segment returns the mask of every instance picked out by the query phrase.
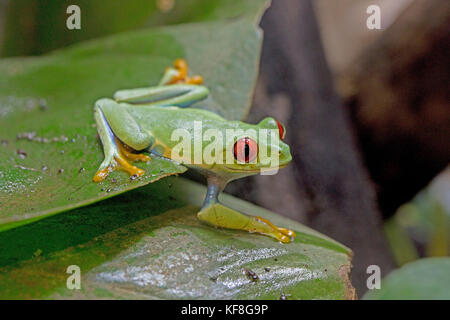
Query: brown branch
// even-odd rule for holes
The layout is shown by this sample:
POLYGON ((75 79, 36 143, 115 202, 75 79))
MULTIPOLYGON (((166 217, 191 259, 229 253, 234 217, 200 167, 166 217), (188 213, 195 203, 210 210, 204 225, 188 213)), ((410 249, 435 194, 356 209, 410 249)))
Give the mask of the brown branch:
POLYGON ((382 232, 373 189, 360 159, 347 114, 333 88, 332 77, 326 62, 312 5, 310 0, 293 1, 276 0, 263 18, 262 24, 265 34, 261 67, 262 77, 267 79, 270 93, 283 93, 287 95, 293 108, 288 130, 294 159, 295 170, 298 186, 298 195, 308 210, 308 221, 311 226, 349 246, 354 252, 354 262, 353 283, 361 295, 365 291, 366 267, 371 264, 379 265, 383 273, 387 273, 393 265, 392 259, 386 246, 382 232))

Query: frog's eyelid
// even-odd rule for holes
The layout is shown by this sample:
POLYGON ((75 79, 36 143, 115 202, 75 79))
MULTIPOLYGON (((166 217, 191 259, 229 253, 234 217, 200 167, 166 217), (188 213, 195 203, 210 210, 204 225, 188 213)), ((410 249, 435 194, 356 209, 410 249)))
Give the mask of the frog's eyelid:
POLYGON ((282 141, 284 139, 286 135, 286 131, 285 127, 282 123, 277 120, 275 120, 278 127, 279 132, 279 136, 282 141))

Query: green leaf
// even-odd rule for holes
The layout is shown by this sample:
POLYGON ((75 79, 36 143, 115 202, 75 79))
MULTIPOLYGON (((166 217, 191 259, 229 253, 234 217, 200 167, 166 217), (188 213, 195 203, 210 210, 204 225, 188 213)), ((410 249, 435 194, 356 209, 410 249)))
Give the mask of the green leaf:
MULTIPOLYGON (((10 58, 0 62, 0 156, 0 223, 3 230, 53 214, 98 201, 144 185, 169 175, 183 173, 186 168, 165 160, 154 159, 151 163, 138 165, 147 171, 144 176, 133 181, 124 173, 115 172, 104 182, 97 184, 91 180, 103 158, 103 152, 94 126, 93 111, 94 102, 101 97, 111 97, 116 90, 155 85, 166 67, 172 64, 174 59, 180 57, 186 58, 194 74, 201 74, 210 90, 212 98, 199 107, 207 107, 230 119, 243 119, 248 112, 254 83, 256 78, 261 40, 261 35, 252 21, 245 17, 235 20, 161 28, 121 34, 104 39, 91 41, 38 58, 10 58)), ((261 8, 265 1, 260 1, 261 8)))
POLYGON ((364 297, 364 299, 389 300, 406 299, 408 300, 425 299, 435 300, 440 299, 450 299, 450 258, 446 257, 440 258, 431 258, 421 259, 407 264, 391 273, 381 281, 381 289, 369 291, 364 297))
POLYGON ((56 1, 42 0, 30 0, 26 1, 10 1, 6 4, 3 41, 0 51, 0 55, 8 56, 41 54, 76 42, 147 26, 159 26, 164 25, 228 19, 245 16, 253 21, 257 21, 262 13, 264 4, 269 2, 262 0, 192 0, 172 1, 173 7, 169 7, 171 1, 161 1, 169 5, 165 10, 157 5, 159 1, 125 0, 116 0, 105 5, 104 1, 80 0, 60 0, 56 1), (65 13, 69 5, 79 5, 81 12, 81 29, 74 31, 66 28, 66 19, 70 16, 65 13), (25 16, 33 23, 16 23, 25 16))
POLYGON ((413 199, 399 207, 394 216, 389 219, 384 225, 387 238, 392 249, 393 255, 398 265, 402 265, 408 262, 418 259, 420 249, 422 255, 426 257, 441 256, 448 256, 450 253, 450 210, 449 205, 446 200, 446 195, 449 184, 449 175, 447 169, 437 176, 433 180, 427 187, 419 192, 413 199))
POLYGON ((43 298, 52 299, 69 298, 180 299, 189 298, 220 299, 279 299, 283 295, 288 299, 337 299, 354 298, 354 291, 348 279, 350 267, 350 250, 336 242, 304 226, 234 197, 224 194, 221 200, 224 204, 250 214, 258 215, 271 220, 278 225, 293 228, 297 234, 296 240, 289 244, 282 244, 268 237, 245 232, 213 228, 200 222, 196 216, 206 192, 206 187, 182 178, 171 177, 93 205, 50 217, 24 226, 0 232, 0 242, 9 244, 0 248, 0 299, 20 299, 43 298), (78 265, 81 270, 81 290, 68 290, 65 283, 70 275, 65 272, 70 265, 78 265), (245 274, 245 270, 252 270, 259 279, 254 281, 245 274))

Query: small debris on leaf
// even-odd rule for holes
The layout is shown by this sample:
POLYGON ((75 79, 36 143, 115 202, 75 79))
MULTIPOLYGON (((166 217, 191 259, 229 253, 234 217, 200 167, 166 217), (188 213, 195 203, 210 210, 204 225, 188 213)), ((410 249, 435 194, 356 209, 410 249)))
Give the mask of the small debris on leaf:
POLYGON ((32 131, 34 132, 27 132, 19 133, 16 137, 17 140, 24 140, 36 142, 41 143, 62 142, 67 142, 69 139, 67 137, 63 136, 48 138, 36 136, 36 132, 32 131))
POLYGON ((253 270, 249 269, 245 269, 243 270, 245 275, 253 282, 255 282, 259 280, 259 278, 255 272, 253 270))
POLYGON ((14 167, 19 168, 23 170, 27 170, 39 172, 37 171, 40 171, 34 168, 31 168, 20 165, 14 165, 14 167))
POLYGON ((17 149, 16 152, 19 156, 22 160, 23 159, 27 156, 27 152, 23 151, 25 150, 17 149))
POLYGON ((48 106, 44 103, 46 102, 42 103, 39 105, 39 109, 42 111, 46 111, 48 108, 48 106))

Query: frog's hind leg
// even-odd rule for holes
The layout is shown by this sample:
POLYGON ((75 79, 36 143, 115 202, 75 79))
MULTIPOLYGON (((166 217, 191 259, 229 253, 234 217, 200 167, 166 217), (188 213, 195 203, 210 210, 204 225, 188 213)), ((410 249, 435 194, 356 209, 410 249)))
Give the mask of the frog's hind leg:
MULTIPOLYGON (((144 174, 144 170, 134 166, 129 162, 136 161, 151 161, 150 157, 143 154, 138 154, 132 153, 122 141, 117 138, 113 131, 115 125, 117 132, 128 132, 126 130, 132 130, 139 131, 140 129, 133 119, 124 108, 112 100, 108 99, 102 99, 97 101, 94 110, 94 116, 100 138, 102 142, 105 157, 93 179, 94 182, 99 182, 105 179, 111 171, 121 170, 133 175, 140 176, 144 174)), ((151 139, 145 132, 137 132, 137 135, 132 137, 132 147, 140 147, 150 145, 151 139)))
POLYGON ((181 59, 177 59, 174 64, 174 68, 168 68, 158 86, 153 87, 130 89, 120 90, 114 93, 114 100, 119 103, 123 102, 137 106, 141 105, 144 106, 154 105, 162 107, 169 106, 187 107, 199 101, 206 99, 209 95, 209 91, 207 87, 200 85, 203 81, 195 80, 197 77, 187 78, 187 65, 185 61, 181 59))
POLYGON ((206 98, 209 94, 209 90, 204 86, 188 84, 176 84, 174 85, 167 85, 155 87, 120 90, 114 93, 114 100, 119 103, 125 103, 137 106, 142 105, 155 105, 160 107, 169 106, 187 107, 206 98))
POLYGON ((217 227, 240 230, 244 230, 253 233, 259 233, 274 238, 279 241, 285 243, 289 243, 295 236, 295 232, 285 228, 281 228, 276 226, 268 220, 260 217, 249 216, 227 207, 218 202, 218 195, 224 186, 221 182, 216 179, 208 179, 208 192, 203 207, 197 215, 199 219, 209 224, 217 227))

